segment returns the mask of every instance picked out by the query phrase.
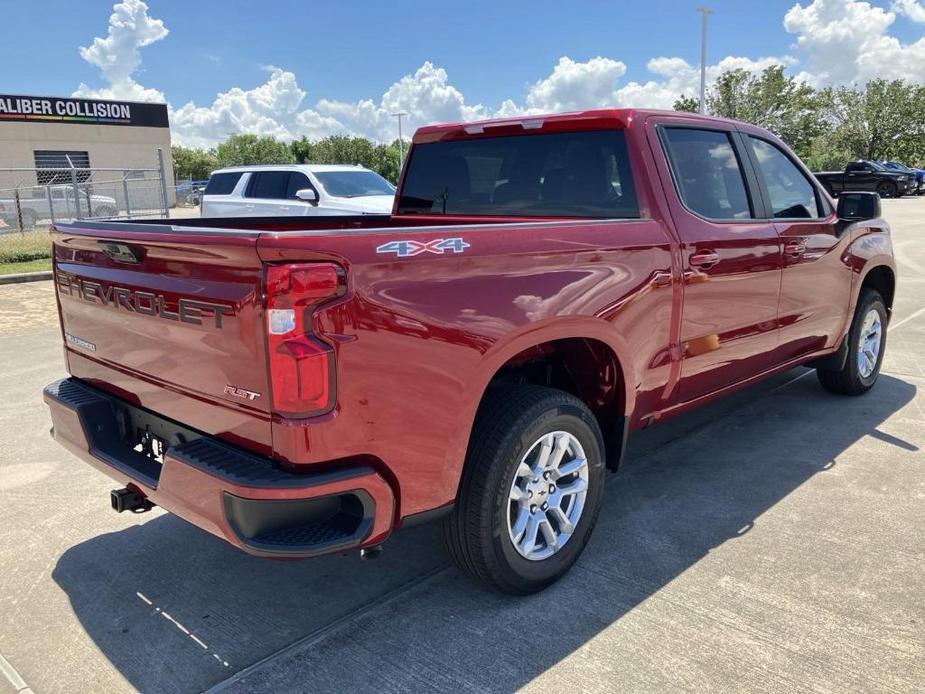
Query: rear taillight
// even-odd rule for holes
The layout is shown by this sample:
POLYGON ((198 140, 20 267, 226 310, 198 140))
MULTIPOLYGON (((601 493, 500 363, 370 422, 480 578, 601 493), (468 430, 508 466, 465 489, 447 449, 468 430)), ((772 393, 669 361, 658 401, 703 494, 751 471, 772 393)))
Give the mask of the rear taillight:
POLYGON ((334 403, 334 353, 332 347, 312 333, 312 312, 319 304, 342 294, 345 288, 342 269, 333 263, 304 263, 268 266, 266 285, 266 323, 272 393, 275 411, 286 414, 303 416, 320 414, 331 409, 334 403))

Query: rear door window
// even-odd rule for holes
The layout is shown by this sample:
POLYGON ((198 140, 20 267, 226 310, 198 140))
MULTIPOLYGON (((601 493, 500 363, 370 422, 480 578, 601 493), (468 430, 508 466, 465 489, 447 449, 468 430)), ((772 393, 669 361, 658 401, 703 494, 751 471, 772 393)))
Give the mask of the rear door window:
POLYGON ((687 208, 700 216, 714 220, 739 220, 753 217, 741 164, 728 132, 690 128, 665 127, 662 132, 663 140, 671 167, 673 177, 680 197, 687 208))
POLYGON ((639 211, 623 130, 485 137, 414 145, 398 206, 399 214, 438 214, 581 218, 639 218, 639 211))
POLYGON ((244 172, 228 172, 214 174, 210 177, 204 192, 205 195, 228 195, 232 193, 244 172))
POLYGON ((249 198, 272 199, 286 199, 290 173, 287 171, 259 171, 251 174, 251 178, 244 196, 249 198))

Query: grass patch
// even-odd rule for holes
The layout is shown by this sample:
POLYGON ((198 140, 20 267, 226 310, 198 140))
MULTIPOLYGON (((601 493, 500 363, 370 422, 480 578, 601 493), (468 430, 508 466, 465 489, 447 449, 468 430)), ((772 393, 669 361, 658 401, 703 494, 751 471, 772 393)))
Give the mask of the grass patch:
POLYGON ((50 259, 52 250, 50 235, 44 231, 33 231, 24 233, 14 232, 8 232, 0 234, 0 264, 17 263, 22 263, 45 259, 50 259))
POLYGON ((7 263, 0 263, 0 275, 4 275, 18 273, 45 271, 51 270, 51 258, 46 258, 36 260, 7 263))

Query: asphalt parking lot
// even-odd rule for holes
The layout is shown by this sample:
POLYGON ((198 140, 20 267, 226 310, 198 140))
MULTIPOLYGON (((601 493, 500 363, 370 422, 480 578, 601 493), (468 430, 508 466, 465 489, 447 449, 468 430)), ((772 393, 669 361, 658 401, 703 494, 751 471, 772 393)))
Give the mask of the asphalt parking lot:
POLYGON ((64 373, 51 283, 0 286, 0 692, 129 691, 157 692, 398 691, 586 691, 913 692, 925 685, 925 319, 925 198, 884 201, 885 216, 892 224, 901 277, 881 381, 862 399, 825 394, 807 369, 793 370, 715 405, 640 433, 632 440, 627 467, 609 478, 604 510, 588 550, 566 579, 536 597, 514 599, 487 592, 450 567, 433 526, 398 533, 374 562, 348 556, 301 562, 256 560, 158 510, 138 517, 109 511, 109 481, 50 441, 41 388, 64 373))

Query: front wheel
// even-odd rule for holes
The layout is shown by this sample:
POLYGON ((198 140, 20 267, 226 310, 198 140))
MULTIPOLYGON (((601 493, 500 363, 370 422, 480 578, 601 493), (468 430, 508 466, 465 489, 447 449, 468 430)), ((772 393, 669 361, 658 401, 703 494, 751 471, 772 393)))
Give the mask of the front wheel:
POLYGON ((872 388, 878 378, 884 354, 886 341, 887 311, 882 297, 876 290, 863 290, 859 299, 852 325, 845 339, 848 340, 848 354, 843 367, 839 371, 821 369, 817 369, 817 375, 822 386, 828 390, 842 394, 853 395, 863 394, 872 388))
POLYGON ((897 196, 898 190, 895 184, 890 182, 881 182, 876 186, 876 191, 880 196, 882 198, 889 198, 897 196))
POLYGON ((460 568, 482 581, 510 594, 529 594, 543 589, 563 575, 575 562, 586 545, 599 514, 604 481, 604 446, 598 423, 584 403, 568 393, 533 385, 492 386, 480 407, 472 433, 456 505, 444 522, 443 535, 450 555, 460 568))

